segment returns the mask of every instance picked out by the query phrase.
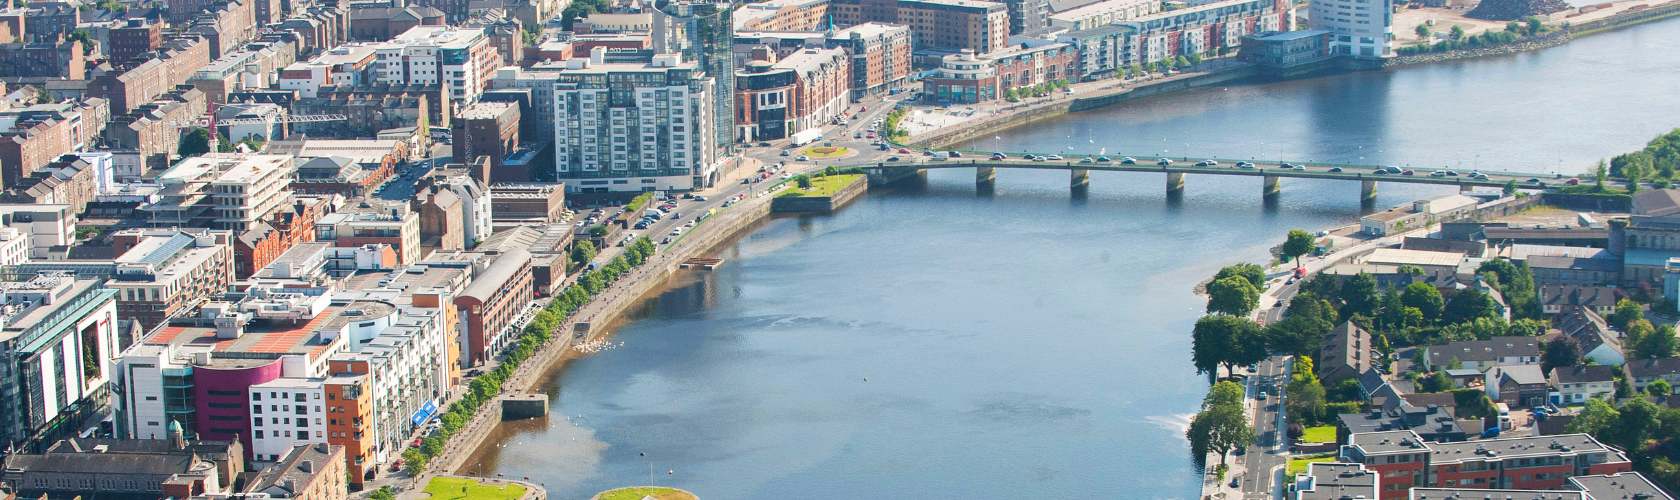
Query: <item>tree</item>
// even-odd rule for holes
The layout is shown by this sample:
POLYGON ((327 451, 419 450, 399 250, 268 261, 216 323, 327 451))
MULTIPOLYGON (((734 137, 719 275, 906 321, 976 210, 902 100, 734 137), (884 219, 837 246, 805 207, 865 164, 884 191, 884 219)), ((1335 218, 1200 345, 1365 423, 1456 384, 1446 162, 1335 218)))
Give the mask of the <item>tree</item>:
POLYGON ((1207 307, 1207 312, 1242 316, 1249 314, 1257 308, 1260 291, 1246 279, 1238 276, 1233 276, 1214 281, 1207 286, 1209 301, 1207 307))
POLYGON ((390 486, 383 486, 371 493, 369 497, 372 500, 396 500, 396 495, 390 486))
POLYGON ((812 181, 810 177, 803 174, 794 178, 797 185, 800 189, 811 189, 812 185, 812 181))
POLYGON ((1560 367, 1570 367, 1580 363, 1581 355, 1578 345, 1571 340, 1561 337, 1555 340, 1546 343, 1542 358, 1542 367, 1547 372, 1560 367))
POLYGON ((1463 418, 1485 418, 1496 413, 1494 403, 1484 390, 1477 388, 1453 389, 1455 411, 1457 416, 1463 418))
POLYGON ((1503 186, 1502 193, 1505 196, 1512 196, 1518 193, 1518 186, 1515 180, 1510 180, 1503 186))
POLYGON ((1474 288, 1469 288, 1457 292, 1447 304, 1444 311, 1444 318, 1447 323, 1454 324, 1470 321, 1480 318, 1499 317, 1497 303, 1486 293, 1474 288))
POLYGON ((1340 314, 1344 317, 1350 317, 1356 314, 1368 316, 1372 315, 1380 298, 1375 279, 1367 273, 1359 273, 1343 282, 1339 296, 1343 304, 1340 314))
POLYGON ((1634 346, 1634 357, 1641 359, 1654 359, 1671 357, 1675 352, 1676 342, 1675 329, 1667 323, 1657 327, 1653 331, 1638 338, 1634 346))
POLYGON ((1607 169, 1605 164, 1602 160, 1598 162, 1594 172, 1596 189, 1599 193, 1605 190, 1605 185, 1608 175, 1607 169))
POLYGON ((1312 252, 1316 244, 1316 238, 1312 233, 1299 229, 1292 229, 1287 232, 1286 240, 1280 248, 1280 256, 1285 260, 1294 260, 1296 268, 1300 267, 1299 257, 1312 252))
POLYGON ((1631 326, 1633 322, 1644 319, 1643 307, 1638 303, 1624 297, 1617 302, 1609 318, 1609 323, 1617 328, 1625 331, 1631 326))
POLYGON ((1572 433, 1585 433, 1604 440, 1609 440, 1609 433, 1620 419, 1620 412, 1609 403, 1603 400, 1593 398, 1587 400, 1584 407, 1566 426, 1566 431, 1572 433))
POLYGON ((1224 365, 1229 373, 1233 366, 1253 364, 1264 358, 1264 339, 1257 324, 1245 317, 1215 314, 1200 318, 1192 330, 1192 361, 1198 372, 1207 374, 1211 383, 1215 380, 1218 366, 1224 365))
POLYGON ((1454 389, 1455 385, 1451 378, 1443 371, 1438 370, 1433 372, 1429 376, 1421 378, 1419 382, 1420 391, 1428 393, 1441 392, 1448 391, 1454 389))
POLYGON ((209 140, 210 136, 208 130, 201 128, 194 128, 181 138, 178 147, 178 152, 181 156, 188 157, 201 155, 210 152, 209 140))
POLYGON ((1218 382, 1211 387, 1203 402, 1203 409, 1226 405, 1241 406, 1246 394, 1244 387, 1234 382, 1226 380, 1218 382))
POLYGON ((1455 42, 1461 41, 1466 35, 1465 29, 1459 25, 1453 25, 1449 32, 1449 39, 1455 42))
POLYGON ((1221 457, 1221 465, 1225 464, 1228 453, 1253 441, 1255 436, 1255 431, 1249 424, 1240 406, 1223 405, 1203 410, 1194 417, 1187 431, 1187 435, 1197 456, 1202 456, 1210 451, 1219 453, 1221 457))
POLYGON ((1432 33, 1430 27, 1426 24, 1418 24, 1414 30, 1414 31, 1418 38, 1427 42, 1429 40, 1432 33))
POLYGON ((1290 381, 1285 389, 1288 414, 1300 419, 1304 422, 1319 422, 1323 416, 1326 402, 1326 392, 1315 372, 1311 356, 1296 356, 1290 381))
POLYGON ((1616 421, 1612 432, 1611 441, 1617 444, 1625 450, 1636 452, 1643 449, 1646 441, 1655 435, 1659 428, 1658 417, 1662 410, 1649 400, 1642 397, 1636 397, 1625 403, 1619 409, 1619 417, 1616 421))
POLYGON ((1244 278, 1257 288, 1262 288, 1265 284, 1265 271, 1261 266, 1251 263, 1238 263, 1221 268, 1213 278, 1215 281, 1232 276, 1239 276, 1244 278))
POLYGON ((1671 385, 1665 380, 1659 379, 1647 385, 1646 392, 1654 398, 1665 398, 1673 394, 1673 390, 1671 385))
POLYGON ((1404 306, 1415 308, 1426 318, 1432 318, 1439 319, 1444 308, 1445 302, 1438 289, 1432 285, 1422 282, 1414 282, 1407 286, 1401 293, 1401 302, 1404 306))
POLYGON ((571 253, 571 259, 576 267, 582 267, 591 261, 596 256, 597 252, 595 246, 590 241, 577 241, 573 246, 571 253))
POLYGON ((1526 20, 1528 34, 1532 36, 1543 32, 1544 27, 1540 19, 1536 17, 1531 17, 1526 20))

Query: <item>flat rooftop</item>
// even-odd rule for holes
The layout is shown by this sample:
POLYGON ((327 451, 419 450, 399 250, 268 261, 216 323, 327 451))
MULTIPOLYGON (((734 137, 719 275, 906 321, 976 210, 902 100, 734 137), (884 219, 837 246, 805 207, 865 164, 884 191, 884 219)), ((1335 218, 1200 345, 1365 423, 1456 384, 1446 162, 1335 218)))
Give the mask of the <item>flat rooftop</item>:
MULTIPOLYGON (((186 326, 170 325, 162 327, 154 334, 144 339, 141 344, 187 348, 196 347, 217 353, 242 354, 254 359, 271 359, 286 355, 307 355, 314 359, 329 349, 331 344, 314 333, 338 315, 342 306, 329 306, 308 321, 254 320, 246 324, 242 335, 235 338, 223 339, 217 337, 215 328, 207 326, 186 326)), ((225 362, 239 364, 243 360, 213 357, 213 364, 225 362)))
POLYGON ((1378 264, 1385 264, 1452 267, 1457 266, 1464 258, 1464 253, 1398 249, 1390 248, 1380 248, 1373 251, 1364 258, 1363 262, 1378 264))

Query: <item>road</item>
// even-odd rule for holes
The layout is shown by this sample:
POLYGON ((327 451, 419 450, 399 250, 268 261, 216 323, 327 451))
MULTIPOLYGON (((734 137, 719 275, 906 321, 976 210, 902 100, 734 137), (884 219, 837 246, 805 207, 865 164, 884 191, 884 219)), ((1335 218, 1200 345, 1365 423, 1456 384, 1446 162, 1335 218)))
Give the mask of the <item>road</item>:
POLYGON ((1285 403, 1282 388, 1287 382, 1290 364, 1284 356, 1273 356, 1254 366, 1255 373, 1249 376, 1249 395, 1256 399, 1257 409, 1252 424, 1256 431, 1256 443, 1243 458, 1245 462, 1245 472, 1240 479, 1241 487, 1245 497, 1264 498, 1272 496, 1276 485, 1277 469, 1288 464, 1288 441, 1286 416, 1282 410, 1285 403), (1259 395, 1263 389, 1266 395, 1263 399, 1259 395))

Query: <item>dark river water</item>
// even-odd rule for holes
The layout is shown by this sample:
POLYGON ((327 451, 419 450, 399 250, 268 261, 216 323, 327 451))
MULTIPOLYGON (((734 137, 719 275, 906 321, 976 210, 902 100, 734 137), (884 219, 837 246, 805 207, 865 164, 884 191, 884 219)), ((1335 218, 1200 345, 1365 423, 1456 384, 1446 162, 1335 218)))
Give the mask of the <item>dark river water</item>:
MULTIPOLYGON (((872 192, 835 216, 775 219, 721 252, 728 262, 716 272, 682 275, 616 331, 614 348, 571 364, 549 386, 554 412, 547 420, 515 423, 479 455, 475 473, 525 477, 544 484, 555 498, 582 498, 614 486, 654 483, 684 487, 708 499, 863 498, 1195 498, 1198 482, 1181 431, 1206 387, 1189 365, 1188 331, 1203 307, 1189 288, 1225 263, 1263 260, 1288 228, 1321 228, 1353 222, 1360 213, 1357 183, 1286 180, 1279 203, 1263 205, 1257 178, 1191 177, 1183 199, 1167 200, 1158 174, 1094 174, 1087 196, 1070 197, 1065 172, 1001 171, 995 193, 977 194, 969 170, 939 170, 922 183, 872 192)), ((1114 151, 1415 165, 1478 165, 1488 169, 1581 172, 1597 159, 1634 148, 1680 121, 1680 21, 1668 21, 1579 40, 1566 46, 1518 56, 1277 83, 1210 88, 1067 117, 971 144, 980 149, 1114 151)), ((1385 207, 1445 191, 1385 185, 1376 206, 1385 207)))

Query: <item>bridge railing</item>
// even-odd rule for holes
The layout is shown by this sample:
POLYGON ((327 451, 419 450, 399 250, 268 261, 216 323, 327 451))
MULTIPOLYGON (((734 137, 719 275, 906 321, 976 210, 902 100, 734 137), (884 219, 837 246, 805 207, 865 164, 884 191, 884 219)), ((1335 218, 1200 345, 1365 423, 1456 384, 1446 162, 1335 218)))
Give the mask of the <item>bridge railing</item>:
MULTIPOLYGON (((1183 156, 1166 156, 1150 153, 1133 153, 1113 152, 1101 153, 1064 151, 1060 152, 1042 152, 958 148, 954 149, 941 149, 936 151, 956 151, 962 154, 963 158, 953 160, 986 159, 994 153, 1002 152, 1012 159, 1021 159, 1028 155, 1062 155, 1065 161, 1077 162, 1084 157, 1108 156, 1115 163, 1128 156, 1136 158, 1140 166, 1157 162, 1160 158, 1168 158, 1176 163, 1183 162, 1192 163, 1207 160, 1217 161, 1224 165, 1233 165, 1238 162, 1251 162, 1269 164, 1293 163, 1314 167, 1337 167, 1373 171, 1389 165, 1382 165, 1336 162, 1269 159, 1260 157, 1236 158, 1183 156)), ((1410 169, 1424 175, 1437 170, 1454 170, 1464 173, 1476 171, 1493 176, 1548 179, 1556 178, 1556 173, 1545 173, 1498 170, 1487 168, 1442 166, 1438 167, 1418 166, 1401 168, 1410 169)), ((890 145, 893 151, 902 148, 911 150, 908 159, 920 156, 925 149, 916 149, 900 145, 890 145)), ((1563 178, 1575 177, 1586 178, 1587 174, 1563 175, 1563 178)))

